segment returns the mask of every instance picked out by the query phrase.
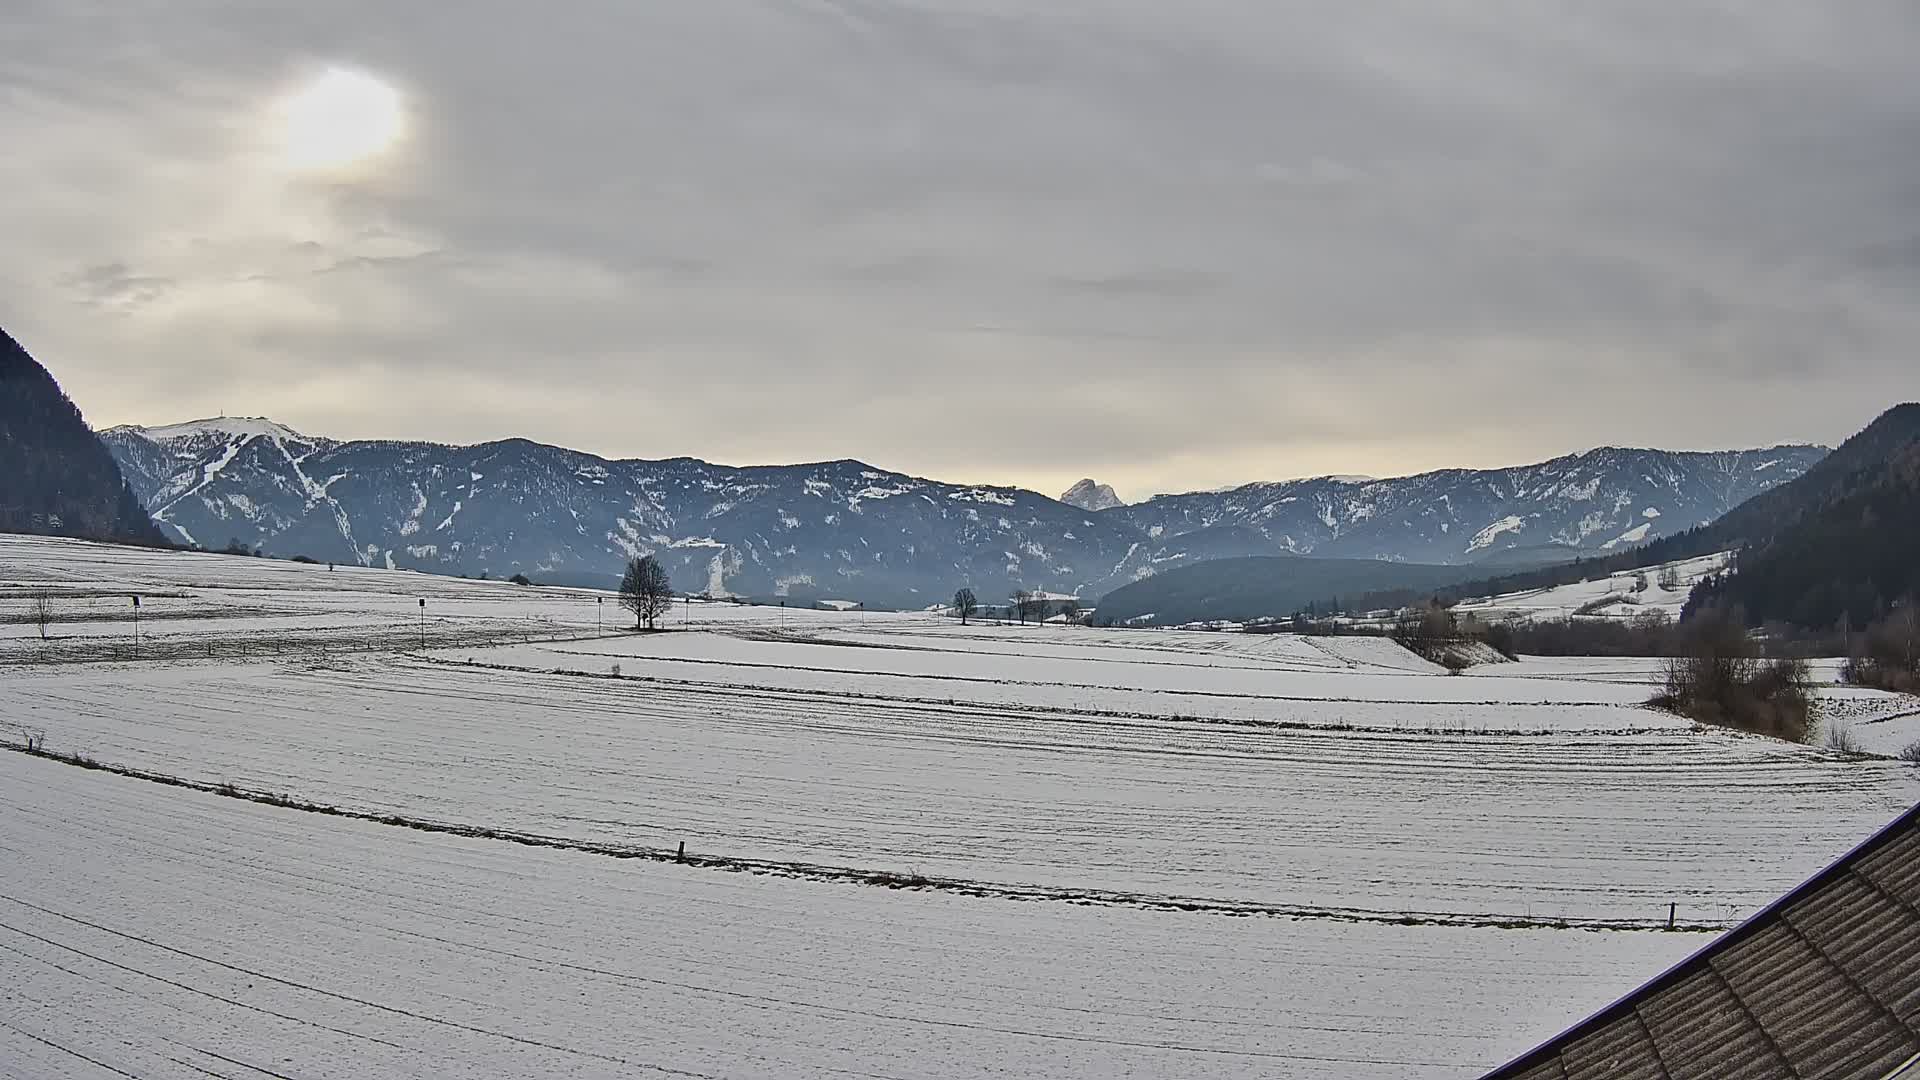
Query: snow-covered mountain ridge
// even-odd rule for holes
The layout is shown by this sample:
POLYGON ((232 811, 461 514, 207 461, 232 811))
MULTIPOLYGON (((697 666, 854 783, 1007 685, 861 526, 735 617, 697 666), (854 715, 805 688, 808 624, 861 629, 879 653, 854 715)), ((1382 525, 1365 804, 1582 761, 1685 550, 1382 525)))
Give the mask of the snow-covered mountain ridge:
POLYGON ((1824 446, 1783 445, 1767 449, 1703 452, 1603 447, 1532 465, 1486 470, 1453 469, 1383 480, 1338 476, 1246 485, 1226 491, 1163 495, 1112 512, 1155 538, 1226 528, 1253 530, 1281 552, 1445 564, 1502 560, 1548 552, 1614 551, 1709 522, 1750 497, 1800 475, 1826 455, 1824 446))
POLYGON ((161 528, 177 539, 216 549, 233 539, 280 554, 471 575, 522 573, 555 582, 610 583, 628 555, 654 553, 669 564, 677 588, 723 594, 853 597, 878 605, 925 606, 965 584, 990 597, 1024 585, 1092 597, 1159 570, 1211 558, 1281 553, 1354 555, 1421 562, 1464 562, 1548 543, 1581 550, 1637 542, 1709 520, 1757 491, 1798 475, 1825 453, 1815 446, 1705 454, 1606 449, 1517 469, 1448 471, 1358 484, 1323 478, 1157 498, 1141 504, 1089 511, 1019 488, 949 484, 846 461, 734 468, 691 459, 615 460, 518 439, 468 446, 314 438, 265 419, 219 419, 158 428, 120 427, 101 434, 161 528))

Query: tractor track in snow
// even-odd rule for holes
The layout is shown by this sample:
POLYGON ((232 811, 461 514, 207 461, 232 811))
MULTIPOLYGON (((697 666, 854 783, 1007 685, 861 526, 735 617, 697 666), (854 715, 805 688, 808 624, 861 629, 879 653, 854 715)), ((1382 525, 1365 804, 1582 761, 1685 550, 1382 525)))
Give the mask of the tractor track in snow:
POLYGON ((617 858, 789 879, 946 894, 1005 901, 1050 902, 1232 917, 1266 917, 1414 926, 1447 926, 1523 930, 1528 929, 1718 933, 1730 923, 1694 921, 1669 925, 1663 920, 1607 918, 1544 918, 1515 914, 1470 914, 1279 904, 1203 897, 989 881, 879 869, 743 857, 639 845, 611 843, 352 809, 308 801, 287 795, 186 778, 31 746, 9 745, 3 748, 32 757, 148 783, 301 812, 471 839, 482 839, 617 858))

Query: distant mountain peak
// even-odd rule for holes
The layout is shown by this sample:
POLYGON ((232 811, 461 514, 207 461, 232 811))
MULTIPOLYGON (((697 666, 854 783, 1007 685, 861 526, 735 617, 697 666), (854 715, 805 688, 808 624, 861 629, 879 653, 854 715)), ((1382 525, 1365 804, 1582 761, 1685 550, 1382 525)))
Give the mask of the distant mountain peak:
POLYGON ((288 427, 264 417, 231 417, 221 416, 156 427, 124 425, 110 429, 102 434, 136 434, 158 443, 209 436, 237 439, 264 437, 307 443, 316 441, 288 427))
POLYGON ((1091 512, 1111 509, 1126 505, 1110 485, 1100 484, 1090 478, 1085 478, 1076 483, 1059 497, 1060 502, 1091 512))

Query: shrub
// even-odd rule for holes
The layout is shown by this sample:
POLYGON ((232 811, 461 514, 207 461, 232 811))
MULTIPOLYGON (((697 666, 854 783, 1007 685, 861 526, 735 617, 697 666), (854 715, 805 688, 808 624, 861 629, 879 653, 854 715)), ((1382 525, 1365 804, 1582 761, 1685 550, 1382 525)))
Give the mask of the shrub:
POLYGON ((1675 655, 1681 649, 1672 623, 1665 613, 1657 610, 1640 612, 1628 619, 1601 619, 1579 618, 1505 622, 1493 625, 1501 630, 1497 641, 1491 628, 1485 636, 1488 642, 1505 653, 1545 656, 1636 656, 1659 657, 1675 655))
POLYGON ((1915 764, 1920 764, 1920 740, 1916 740, 1902 749, 1897 756, 1902 761, 1915 764))
POLYGON ((1920 693, 1920 611, 1913 602, 1909 601, 1869 627, 1850 651, 1851 655, 1841 669, 1841 677, 1845 682, 1905 693, 1920 693))
POLYGON ((523 573, 516 573, 509 578, 510 583, 521 586, 530 586, 534 583, 523 573))
POLYGON ((1696 721, 1802 743, 1812 735, 1812 684, 1807 662, 1792 657, 1761 661, 1738 612, 1705 610, 1682 629, 1683 653, 1668 660, 1665 672, 1665 690, 1650 703, 1696 721))
POLYGON ((1450 675, 1458 675, 1471 666, 1471 661, 1462 653, 1452 649, 1447 649, 1442 655, 1439 662, 1446 669, 1450 675))
POLYGON ((1824 743, 1827 749, 1852 754, 1862 753, 1863 749, 1851 726, 1840 723, 1830 723, 1825 726, 1824 743))

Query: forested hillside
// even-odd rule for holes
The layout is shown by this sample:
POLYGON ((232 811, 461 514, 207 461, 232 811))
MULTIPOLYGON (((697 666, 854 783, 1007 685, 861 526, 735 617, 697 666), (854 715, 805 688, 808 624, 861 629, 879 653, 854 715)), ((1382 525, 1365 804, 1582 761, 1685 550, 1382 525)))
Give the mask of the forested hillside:
MULTIPOLYGON (((1690 612, 1710 604, 1739 605, 1751 623, 1779 621, 1816 629, 1840 626, 1859 628, 1920 593, 1920 433, 1882 461, 1856 469, 1830 492, 1827 499, 1760 543, 1741 550, 1734 572, 1697 588, 1689 604, 1690 612)), ((1911 408, 1920 427, 1920 405, 1911 408)))
POLYGON ((1103 622, 1173 625, 1202 620, 1245 620, 1282 616, 1314 607, 1327 612, 1346 607, 1341 598, 1366 593, 1391 595, 1394 603, 1407 603, 1472 571, 1466 567, 1399 563, 1373 559, 1338 559, 1291 556, 1263 556, 1214 560, 1153 575, 1107 594, 1098 604, 1098 619, 1103 622))
POLYGON ((0 532, 31 533, 152 544, 166 543, 123 478, 114 459, 49 372, 37 362, 10 336, 0 329, 0 532))

